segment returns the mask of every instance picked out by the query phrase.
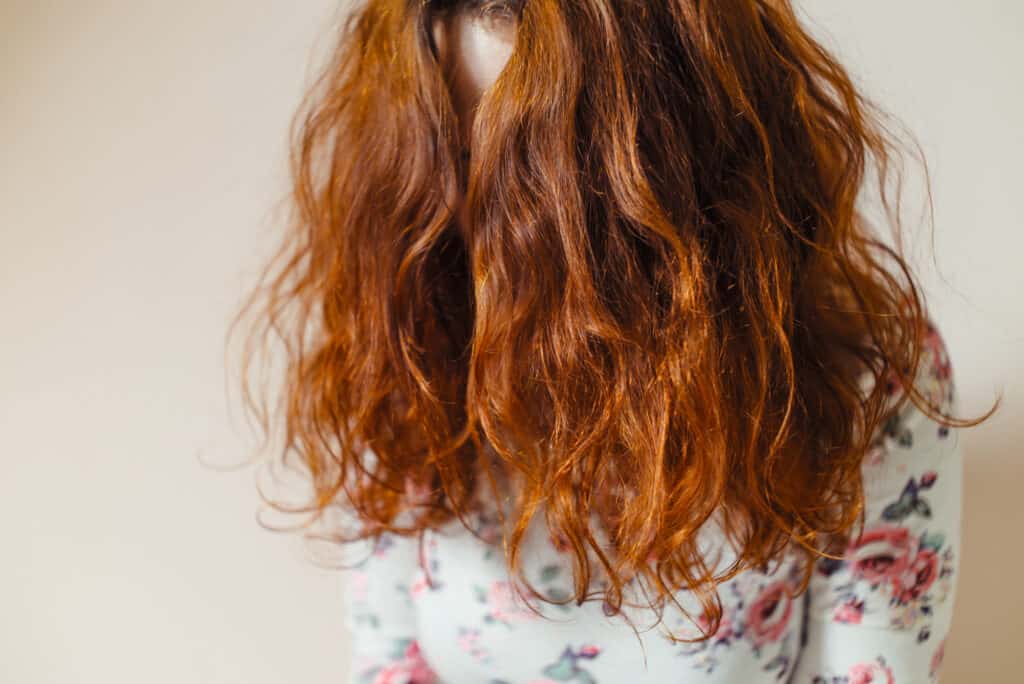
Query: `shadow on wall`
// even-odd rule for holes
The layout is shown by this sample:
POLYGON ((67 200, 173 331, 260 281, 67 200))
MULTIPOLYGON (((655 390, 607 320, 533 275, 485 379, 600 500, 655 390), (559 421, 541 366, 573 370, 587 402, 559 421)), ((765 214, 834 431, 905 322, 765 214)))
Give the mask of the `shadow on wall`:
MULTIPOLYGON (((978 681, 987 682, 1019 681, 1020 664, 1015 650, 1008 643, 1024 634, 1024 616, 1016 588, 1009 581, 1015 569, 1024 568, 1024 546, 1020 530, 1024 527, 1024 507, 1020 503, 1024 478, 1024 460, 1021 456, 1021 435, 1008 420, 994 419, 991 425, 964 431, 963 536, 960 580, 958 584, 954 617, 941 681, 950 684, 978 681)), ((1014 415, 1015 410, 1006 405, 1003 416, 1014 415)), ((1019 381, 1005 383, 1011 387, 1020 385, 1019 381)), ((1011 396, 1005 404, 1013 404, 1011 396)))

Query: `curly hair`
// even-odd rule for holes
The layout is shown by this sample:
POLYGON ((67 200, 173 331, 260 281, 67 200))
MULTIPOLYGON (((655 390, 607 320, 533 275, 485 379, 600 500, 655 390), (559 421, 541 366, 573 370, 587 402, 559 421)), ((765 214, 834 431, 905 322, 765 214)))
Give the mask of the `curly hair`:
POLYGON ((760 568, 794 550, 807 560, 802 592, 810 580, 812 563, 864 522, 861 462, 881 427, 909 399, 945 425, 975 425, 944 414, 914 386, 933 324, 899 238, 900 145, 880 108, 863 95, 838 61, 803 28, 788 0, 531 0, 514 4, 519 20, 512 56, 478 105, 470 140, 463 140, 427 27, 440 2, 367 0, 344 23, 335 50, 293 118, 289 231, 233 325, 251 311, 258 315, 244 354, 243 395, 269 438, 276 423, 248 386, 250 361, 275 334, 286 350, 278 419, 285 429, 284 453, 298 455, 315 493, 302 511, 316 518, 340 503, 359 514, 363 539, 385 532, 412 536, 469 514, 485 484, 490 498, 512 501, 505 560, 532 595, 543 598, 521 574, 520 549, 525 529, 538 513, 572 556, 577 602, 585 601, 596 561, 607 576, 606 605, 621 613, 624 584, 638 574, 654 586, 653 608, 683 587, 698 593, 715 633, 721 612, 716 585, 749 568, 760 568), (736 563, 716 575, 698 552, 698 532, 717 511, 738 551, 736 563), (888 246, 856 205, 872 168, 898 247, 888 246), (455 203, 466 200, 468 223, 455 222, 455 203), (497 487, 500 473, 518 483, 513 492, 497 487), (612 546, 599 544, 593 513, 612 546), (908 390, 888 402, 894 382, 908 390))

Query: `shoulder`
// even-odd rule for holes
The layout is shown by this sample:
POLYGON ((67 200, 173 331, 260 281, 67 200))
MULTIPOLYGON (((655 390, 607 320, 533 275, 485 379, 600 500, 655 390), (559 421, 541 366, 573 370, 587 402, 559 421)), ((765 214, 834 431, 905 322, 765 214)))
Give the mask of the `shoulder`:
POLYGON ((873 501, 890 496, 896 487, 898 494, 906 485, 908 476, 914 472, 927 473, 945 467, 952 454, 958 454, 960 431, 942 420, 959 414, 959 400, 949 348, 938 326, 929 318, 922 333, 922 357, 913 381, 915 389, 930 408, 927 412, 917 403, 893 372, 886 381, 889 403, 900 407, 877 430, 864 462, 865 493, 869 506, 873 501))
MULTIPOLYGON (((935 419, 908 398, 901 407, 879 430, 863 464, 864 510, 863 529, 856 529, 841 559, 820 559, 812 586, 812 613, 826 621, 869 625, 880 627, 942 631, 948 627, 959 561, 962 506, 962 454, 959 429, 935 419)), ((925 354, 915 379, 916 388, 941 416, 957 416, 957 398, 949 352, 938 329, 931 323, 925 333, 925 354)), ((892 388, 892 399, 898 401, 905 391, 899 385, 892 388)))

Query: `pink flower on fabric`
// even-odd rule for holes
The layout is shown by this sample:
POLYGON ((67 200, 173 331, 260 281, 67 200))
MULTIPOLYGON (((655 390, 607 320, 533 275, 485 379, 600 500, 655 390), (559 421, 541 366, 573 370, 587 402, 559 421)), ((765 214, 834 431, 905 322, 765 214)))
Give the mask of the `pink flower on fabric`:
POLYGON ((461 649, 467 652, 474 648, 479 639, 480 633, 477 629, 462 631, 457 641, 458 644, 461 649))
POLYGON ((930 665, 930 676, 934 676, 937 675, 941 667, 944 657, 944 651, 946 639, 944 637, 936 649, 932 657, 930 665))
POLYGON ((934 325, 929 324, 924 340, 923 347, 931 352, 933 361, 932 370, 937 378, 944 380, 950 377, 952 370, 947 348, 945 344, 944 340, 934 325))
POLYGON ((918 552, 913 561, 906 569, 900 578, 900 583, 897 593, 899 601, 905 603, 918 598, 934 583, 938 573, 939 560, 937 555, 932 549, 922 548, 918 552))
POLYGON ((348 577, 348 588, 354 602, 362 602, 366 601, 369 582, 369 578, 368 573, 360 570, 350 570, 348 577))
POLYGON ((882 662, 875 661, 855 664, 851 666, 848 672, 849 684, 894 684, 895 680, 891 669, 882 662))
POLYGON ((386 557, 388 555, 389 551, 395 544, 394 540, 390 534, 385 534, 379 537, 373 547, 372 555, 378 558, 386 557))
POLYGON ((473 512, 473 530, 480 538, 484 542, 489 545, 497 544, 502 539, 502 526, 501 519, 490 510, 478 510, 473 512))
POLYGON ((878 445, 872 445, 866 454, 864 460, 865 465, 872 466, 876 466, 881 465, 884 461, 887 453, 885 449, 878 445))
POLYGON ((491 615, 497 620, 508 623, 529 621, 538 618, 535 614, 515 604, 511 586, 507 581, 498 580, 492 583, 487 594, 487 602, 491 615))
POLYGON ((891 524, 880 524, 864 532, 859 539, 851 543, 847 550, 847 555, 850 559, 854 576, 866 579, 872 584, 891 583, 895 590, 899 590, 901 577, 908 567, 916 551, 917 541, 905 527, 891 524))
POLYGON ((423 658, 419 645, 416 640, 412 640, 406 648, 400 661, 381 669, 373 680, 373 684, 437 684, 440 680, 423 658))
POLYGON ((792 599, 787 593, 788 583, 784 580, 780 580, 765 587, 751 604, 747 614, 747 622, 754 645, 759 646, 769 642, 777 641, 785 633, 792 611, 792 599))
POLYGON ((419 598, 430 586, 427 578, 424 573, 420 572, 410 587, 410 593, 413 598, 419 598))
POLYGON ((599 646, 593 645, 585 645, 580 649, 579 654, 582 657, 593 658, 600 654, 601 650, 599 646))
POLYGON ((860 624, 862 620, 864 608, 864 602, 855 600, 848 600, 836 608, 832 619, 837 622, 849 624, 860 624))
POLYGON ((408 502, 414 505, 428 503, 431 499, 434 490, 429 484, 415 479, 410 476, 405 478, 405 492, 408 502))
POLYGON ((560 553, 564 553, 570 550, 570 544, 564 535, 554 533, 549 530, 548 537, 553 548, 560 553))
POLYGON ((402 665, 397 663, 382 668, 376 675, 372 684, 405 684, 408 682, 407 673, 402 665))
MULTIPOLYGON (((728 613, 723 612, 720 620, 718 629, 713 635, 716 640, 726 640, 732 638, 735 633, 735 628, 731 617, 728 613)), ((697 623, 702 632, 708 632, 712 626, 710 618, 706 613, 702 613, 698 619, 697 623)))

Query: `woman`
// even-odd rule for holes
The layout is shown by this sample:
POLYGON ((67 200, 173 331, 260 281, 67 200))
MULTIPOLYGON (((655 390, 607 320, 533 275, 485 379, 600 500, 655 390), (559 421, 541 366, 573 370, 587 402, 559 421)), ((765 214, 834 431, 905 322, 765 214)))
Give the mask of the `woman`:
POLYGON ((592 0, 459 1, 366 0, 346 23, 335 55, 296 119, 293 229, 265 275, 259 332, 274 331, 286 344, 283 408, 286 454, 296 454, 314 489, 309 523, 327 524, 352 564, 345 581, 346 614, 353 639, 353 681, 366 682, 900 682, 936 680, 950 626, 960 557, 961 459, 958 428, 980 423, 953 418, 957 397, 948 353, 902 253, 886 246, 855 207, 866 171, 877 167, 883 207, 891 207, 890 175, 895 146, 880 117, 832 56, 808 35, 786 0, 592 0))

